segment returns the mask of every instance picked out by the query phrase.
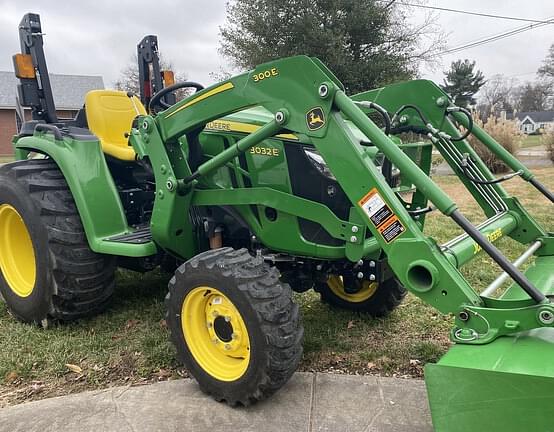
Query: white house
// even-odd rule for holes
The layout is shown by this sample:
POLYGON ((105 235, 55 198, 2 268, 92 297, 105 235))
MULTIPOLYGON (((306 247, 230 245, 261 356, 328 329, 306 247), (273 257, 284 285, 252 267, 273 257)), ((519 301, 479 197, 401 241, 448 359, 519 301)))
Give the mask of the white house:
POLYGON ((554 127, 554 111, 534 111, 532 112, 520 112, 515 114, 515 118, 520 130, 525 134, 540 133, 544 132, 545 128, 554 127))

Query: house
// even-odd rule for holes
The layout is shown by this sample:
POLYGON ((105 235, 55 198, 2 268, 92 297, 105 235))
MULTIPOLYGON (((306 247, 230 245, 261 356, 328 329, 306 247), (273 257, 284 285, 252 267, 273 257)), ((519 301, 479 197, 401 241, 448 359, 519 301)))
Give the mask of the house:
MULTIPOLYGON (((72 118, 83 105, 86 92, 92 90, 105 88, 102 76, 90 76, 49 74, 58 116, 61 118, 72 118)), ((0 71, 0 155, 9 155, 13 153, 13 148, 11 142, 13 136, 16 132, 16 98, 18 81, 13 72, 4 71, 0 71)), ((27 108, 25 111, 25 117, 30 119, 32 113, 27 108)))
POLYGON ((554 127, 554 111, 533 111, 531 112, 518 112, 514 116, 521 132, 526 134, 543 133, 546 128, 554 127))

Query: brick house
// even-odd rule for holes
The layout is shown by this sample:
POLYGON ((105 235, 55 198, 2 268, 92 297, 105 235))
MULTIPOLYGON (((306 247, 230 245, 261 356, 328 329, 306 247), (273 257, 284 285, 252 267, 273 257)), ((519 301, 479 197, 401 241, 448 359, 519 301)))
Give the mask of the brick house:
MULTIPOLYGON (((103 78, 98 76, 63 75, 57 74, 50 74, 50 79, 58 116, 61 118, 72 118, 83 105, 86 92, 91 90, 104 88, 103 78)), ((0 71, 0 155, 11 155, 13 152, 11 141, 13 136, 16 132, 16 109, 15 105, 18 81, 13 72, 0 71)), ((26 118, 30 118, 30 110, 26 110, 25 114, 26 118)))

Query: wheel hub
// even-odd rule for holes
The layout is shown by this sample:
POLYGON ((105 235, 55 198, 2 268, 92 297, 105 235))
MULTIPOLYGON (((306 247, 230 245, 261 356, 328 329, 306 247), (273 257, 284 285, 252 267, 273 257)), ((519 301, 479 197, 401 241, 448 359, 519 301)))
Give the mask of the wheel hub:
POLYGON ((233 381, 241 377, 247 370, 250 358, 250 342, 244 320, 235 305, 226 296, 216 289, 208 287, 199 287, 192 290, 184 299, 181 318, 185 339, 193 357, 204 370, 216 378, 223 381, 233 381))
POLYGON ((19 212, 12 206, 8 204, 2 204, 0 207, 0 269, 10 289, 19 297, 28 297, 32 292, 35 284, 36 276, 36 262, 34 249, 29 232, 19 212))
POLYGON ((332 292, 342 299, 351 302, 362 302, 367 300, 373 296, 377 290, 378 286, 378 283, 367 280, 356 281, 355 290, 351 286, 348 291, 345 286, 350 280, 350 278, 346 279, 342 276, 336 275, 330 275, 327 281, 327 283, 332 292))

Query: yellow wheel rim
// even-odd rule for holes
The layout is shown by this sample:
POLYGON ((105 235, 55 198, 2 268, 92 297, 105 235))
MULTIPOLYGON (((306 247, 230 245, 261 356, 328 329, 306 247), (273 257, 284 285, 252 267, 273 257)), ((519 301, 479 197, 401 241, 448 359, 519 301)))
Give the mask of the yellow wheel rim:
POLYGON ((0 205, 0 269, 10 289, 17 295, 21 297, 28 297, 32 292, 35 284, 36 276, 36 266, 35 253, 29 232, 22 218, 16 209, 7 203, 0 205))
POLYGON ((195 288, 186 295, 182 307, 181 320, 182 328, 186 343, 192 355, 201 368, 208 374, 221 381, 234 381, 243 376, 247 369, 250 361, 250 341, 246 326, 240 313, 231 301, 217 289, 203 286, 195 288))
POLYGON ((378 282, 373 282, 366 280, 361 281, 361 289, 355 293, 347 293, 344 288, 344 282, 342 276, 332 275, 327 279, 327 285, 334 294, 340 298, 348 302, 359 303, 367 300, 373 296, 377 290, 378 286, 378 282))

